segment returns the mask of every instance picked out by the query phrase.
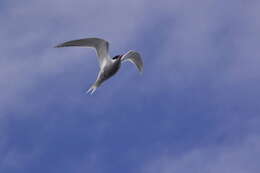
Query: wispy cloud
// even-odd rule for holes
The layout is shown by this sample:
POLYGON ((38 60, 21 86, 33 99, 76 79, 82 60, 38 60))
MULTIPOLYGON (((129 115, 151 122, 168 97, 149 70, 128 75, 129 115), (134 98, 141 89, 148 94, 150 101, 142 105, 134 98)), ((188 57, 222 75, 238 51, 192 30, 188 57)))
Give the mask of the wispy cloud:
POLYGON ((257 146, 259 129, 255 124, 260 110, 258 105, 259 91, 259 35, 260 23, 257 19, 259 15, 259 1, 242 2, 232 0, 228 2, 198 0, 195 4, 192 0, 185 1, 177 0, 173 1, 153 2, 142 0, 123 2, 118 0, 108 1, 76 1, 46 0, 44 1, 30 1, 26 3, 10 1, 1 6, 0 48, 1 52, 0 67, 0 153, 0 172, 17 172, 17 170, 31 170, 35 172, 72 172, 76 171, 109 172, 146 172, 189 171, 188 167, 196 171, 212 172, 234 170, 230 172, 243 170, 252 171, 259 170, 253 158, 259 158, 255 153, 259 150, 257 146), (118 74, 102 86, 94 96, 83 94, 95 79, 98 68, 94 51, 80 48, 54 49, 54 45, 67 40, 93 36, 102 37, 110 41, 111 55, 125 52, 130 49, 140 51, 146 66, 142 77, 131 64, 125 64, 118 74), (248 153, 254 156, 250 158, 248 153))
POLYGON ((147 172, 151 173, 156 172, 168 173, 175 172, 186 172, 205 173, 203 172, 217 173, 221 172, 226 173, 230 172, 245 173, 243 172, 257 173, 260 168, 258 163, 259 157, 259 149, 258 145, 260 141, 259 137, 252 135, 245 139, 243 142, 229 146, 219 147, 221 146, 207 147, 194 149, 185 153, 181 157, 168 154, 164 154, 156 158, 151 162, 146 164, 142 172, 147 172))

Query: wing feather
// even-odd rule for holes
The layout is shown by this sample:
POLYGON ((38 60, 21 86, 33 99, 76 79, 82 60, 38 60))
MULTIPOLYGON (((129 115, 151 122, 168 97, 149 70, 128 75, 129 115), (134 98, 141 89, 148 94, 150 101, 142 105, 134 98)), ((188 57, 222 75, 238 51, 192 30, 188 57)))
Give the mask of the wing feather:
POLYGON ((134 64, 135 64, 137 68, 141 73, 143 70, 143 62, 141 57, 139 53, 134 51, 128 51, 126 54, 125 53, 121 59, 122 63, 124 61, 129 61, 134 64))
POLYGON ((54 47, 57 47, 55 48, 66 47, 73 46, 88 47, 95 48, 97 53, 100 66, 106 61, 108 61, 110 60, 109 55, 109 45, 108 41, 98 38, 85 38, 83 39, 73 40, 62 43, 54 47))

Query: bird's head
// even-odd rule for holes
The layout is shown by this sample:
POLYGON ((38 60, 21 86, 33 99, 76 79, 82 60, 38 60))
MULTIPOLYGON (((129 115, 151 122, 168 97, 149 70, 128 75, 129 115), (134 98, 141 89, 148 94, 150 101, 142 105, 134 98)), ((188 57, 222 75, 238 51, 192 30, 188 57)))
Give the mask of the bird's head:
POLYGON ((115 55, 112 59, 114 60, 119 59, 121 59, 123 55, 118 55, 116 57, 115 55))

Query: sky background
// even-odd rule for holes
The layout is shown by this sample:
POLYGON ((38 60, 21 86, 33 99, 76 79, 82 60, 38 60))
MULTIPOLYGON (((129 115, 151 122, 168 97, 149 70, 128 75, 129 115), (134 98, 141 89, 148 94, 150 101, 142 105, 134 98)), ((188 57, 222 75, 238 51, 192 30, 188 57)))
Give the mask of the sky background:
POLYGON ((254 0, 214 0, 168 0, 163 1, 133 0, 129 1, 111 0, 92 1, 88 0, 1 0, 0 5, 0 155, 0 173, 87 173, 134 173, 185 173, 189 172, 198 173, 260 173, 260 145, 260 91, 260 47, 260 0, 254 0), (98 70, 98 65, 95 50, 83 48, 74 48, 53 49, 56 44, 66 41, 86 37, 100 37, 109 41, 111 57, 132 50, 140 52, 144 61, 144 71, 142 76, 131 63, 124 63, 118 74, 107 81, 92 96, 84 93, 95 80, 98 70))

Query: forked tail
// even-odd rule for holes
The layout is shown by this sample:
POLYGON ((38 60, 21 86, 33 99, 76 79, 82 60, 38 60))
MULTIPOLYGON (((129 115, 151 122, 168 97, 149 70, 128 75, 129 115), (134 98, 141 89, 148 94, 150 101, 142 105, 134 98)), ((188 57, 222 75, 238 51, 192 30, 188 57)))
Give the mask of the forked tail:
POLYGON ((97 86, 98 85, 94 84, 88 89, 87 93, 90 93, 91 95, 96 91, 97 87, 97 86))

